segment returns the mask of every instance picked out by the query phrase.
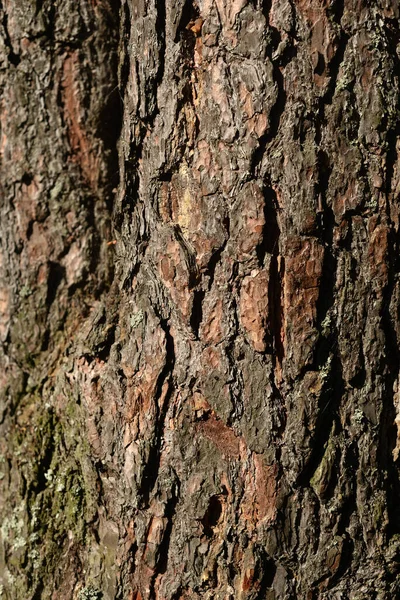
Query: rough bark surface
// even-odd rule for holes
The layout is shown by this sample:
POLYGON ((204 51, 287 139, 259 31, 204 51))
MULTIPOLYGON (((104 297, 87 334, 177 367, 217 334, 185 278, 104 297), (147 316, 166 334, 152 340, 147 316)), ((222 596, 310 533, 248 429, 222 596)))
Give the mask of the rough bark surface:
POLYGON ((0 384, 0 597, 10 600, 189 600, 393 599, 400 594, 399 454, 400 450, 400 299, 399 226, 400 168, 399 113, 400 33, 398 0, 35 0, 5 0, 0 7, 0 195, 0 384))

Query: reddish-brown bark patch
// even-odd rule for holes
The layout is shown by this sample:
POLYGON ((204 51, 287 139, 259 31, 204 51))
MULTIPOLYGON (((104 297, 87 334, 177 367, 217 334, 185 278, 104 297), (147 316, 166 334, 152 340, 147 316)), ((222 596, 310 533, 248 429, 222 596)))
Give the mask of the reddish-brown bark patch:
POLYGON ((77 53, 75 52, 67 56, 64 61, 63 67, 62 88, 64 107, 64 119, 67 124, 68 137, 74 160, 78 163, 86 180, 95 188, 98 180, 98 160, 93 151, 92 143, 89 139, 82 122, 83 118, 83 112, 80 101, 78 84, 79 78, 79 59, 77 53))

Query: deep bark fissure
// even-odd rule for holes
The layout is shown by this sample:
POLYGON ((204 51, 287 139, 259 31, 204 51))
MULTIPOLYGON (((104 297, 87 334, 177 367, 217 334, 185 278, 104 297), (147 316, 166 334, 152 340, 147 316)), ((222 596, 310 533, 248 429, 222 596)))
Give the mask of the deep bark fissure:
POLYGON ((190 324, 193 331, 197 339, 199 339, 199 331, 203 318, 203 312, 202 305, 206 294, 205 290, 194 290, 193 304, 192 311, 190 319, 190 324))
POLYGON ((284 276, 284 268, 285 270, 284 260, 280 258, 278 253, 275 250, 271 259, 270 271, 269 290, 270 320, 270 328, 272 335, 272 344, 274 367, 275 371, 277 366, 281 367, 284 356, 284 345, 282 337, 283 329, 283 320, 284 314, 282 300, 283 291, 282 287, 282 283, 284 276))
POLYGON ((278 65, 273 60, 273 73, 274 81, 278 88, 278 92, 276 101, 270 112, 269 123, 269 127, 266 133, 262 135, 258 141, 258 146, 253 155, 250 168, 250 173, 252 173, 253 177, 258 173, 259 166, 265 154, 268 144, 277 136, 280 124, 281 118, 284 113, 286 101, 286 96, 284 75, 282 73, 278 65))
POLYGON ((341 430, 341 425, 338 416, 338 411, 344 390, 344 383, 341 375, 342 369, 341 363, 336 351, 333 355, 330 361, 329 371, 321 394, 318 409, 318 413, 315 426, 315 432, 313 436, 310 456, 301 473, 296 483, 301 487, 309 487, 311 479, 321 462, 326 450, 326 445, 332 433, 332 427, 334 427, 334 431, 333 435, 336 436, 341 430))
POLYGON ((157 481, 160 463, 162 438, 164 429, 166 416, 168 412, 169 404, 171 398, 174 390, 173 374, 175 362, 175 357, 174 340, 170 332, 170 327, 167 321, 160 318, 160 323, 165 335, 165 347, 166 351, 165 364, 158 378, 155 396, 155 406, 158 407, 158 401, 161 397, 164 384, 168 386, 161 410, 157 409, 154 435, 145 467, 143 471, 142 482, 142 487, 140 491, 141 497, 142 507, 147 508, 151 494, 157 481))
POLYGON ((2 22, 4 33, 5 35, 4 40, 5 44, 8 48, 8 59, 11 64, 16 67, 20 64, 21 60, 20 56, 14 52, 13 48, 8 29, 8 16, 6 11, 4 10, 2 22))

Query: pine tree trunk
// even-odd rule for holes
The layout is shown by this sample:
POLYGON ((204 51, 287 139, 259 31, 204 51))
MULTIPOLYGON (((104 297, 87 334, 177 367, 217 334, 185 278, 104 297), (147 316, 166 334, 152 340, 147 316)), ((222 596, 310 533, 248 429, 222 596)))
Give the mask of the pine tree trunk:
POLYGON ((400 43, 398 0, 79 0, 5 0, 0 9, 0 195, 0 384, 0 597, 9 600, 190 600, 395 599, 400 592, 399 456, 400 452, 400 265, 399 260, 400 178, 399 105, 400 43))

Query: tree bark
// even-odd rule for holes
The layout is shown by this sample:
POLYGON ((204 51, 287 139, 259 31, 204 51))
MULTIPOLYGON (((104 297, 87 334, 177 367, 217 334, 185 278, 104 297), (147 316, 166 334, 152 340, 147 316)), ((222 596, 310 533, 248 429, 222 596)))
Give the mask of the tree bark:
POLYGON ((394 599, 400 592, 399 454, 400 450, 400 284, 399 241, 400 149, 399 132, 400 18, 398 0, 87 0, 5 0, 0 9, 0 158, 0 328, 1 350, 0 451, 0 597, 9 600, 190 600, 394 599))

